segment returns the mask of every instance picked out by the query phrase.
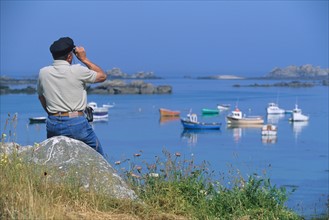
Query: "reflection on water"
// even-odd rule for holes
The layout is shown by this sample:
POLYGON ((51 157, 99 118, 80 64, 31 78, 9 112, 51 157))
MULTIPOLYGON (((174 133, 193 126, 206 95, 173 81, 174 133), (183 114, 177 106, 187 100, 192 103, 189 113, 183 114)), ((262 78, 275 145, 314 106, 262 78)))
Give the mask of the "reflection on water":
POLYGON ((300 135, 303 129, 307 126, 308 126, 308 121, 296 121, 294 122, 289 122, 292 124, 293 132, 295 136, 296 141, 297 140, 299 135, 300 135))
POLYGON ((268 114, 267 117, 267 123, 274 124, 278 124, 279 120, 283 119, 285 116, 284 114, 268 114))
POLYGON ((189 145, 193 145, 197 144, 198 137, 197 133, 190 130, 185 130, 185 128, 181 134, 181 138, 184 140, 186 140, 186 141, 189 145))
POLYGON ((250 130, 259 131, 260 136, 261 134, 261 129, 263 125, 261 124, 243 124, 239 125, 235 124, 236 125, 228 124, 227 123, 227 128, 228 130, 232 130, 233 135, 233 139, 235 143, 241 142, 239 141, 241 140, 243 133, 244 135, 246 130, 250 130))
POLYGON ((265 135, 267 136, 262 136, 262 143, 267 144, 273 144, 277 142, 277 136, 275 135, 265 135))
POLYGON ((160 116, 159 123, 162 124, 166 124, 166 123, 179 120, 181 118, 178 116, 174 116, 170 117, 160 116))
POLYGON ((205 130, 207 129, 194 130, 184 129, 181 135, 182 140, 186 140, 186 142, 190 145, 196 145, 198 141, 198 135, 203 135, 216 134, 220 133, 220 130, 205 130))

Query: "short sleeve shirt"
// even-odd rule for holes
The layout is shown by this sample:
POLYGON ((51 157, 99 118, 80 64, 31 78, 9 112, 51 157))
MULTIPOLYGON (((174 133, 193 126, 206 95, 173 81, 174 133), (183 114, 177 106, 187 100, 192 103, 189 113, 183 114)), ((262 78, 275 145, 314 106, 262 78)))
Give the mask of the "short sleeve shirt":
POLYGON ((86 83, 94 83, 96 78, 97 73, 96 72, 78 64, 70 65, 67 61, 61 60, 54 60, 53 65, 45 67, 40 70, 39 75, 37 87, 37 91, 39 96, 44 96, 46 101, 46 107, 48 112, 52 113, 63 112, 80 111, 84 110, 87 104, 87 100, 86 83))

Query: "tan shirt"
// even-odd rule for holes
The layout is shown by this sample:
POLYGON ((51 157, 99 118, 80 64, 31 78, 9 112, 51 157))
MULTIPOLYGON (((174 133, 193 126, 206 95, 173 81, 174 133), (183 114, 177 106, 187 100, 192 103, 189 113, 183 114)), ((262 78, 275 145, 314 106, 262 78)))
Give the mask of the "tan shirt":
POLYGON ((71 65, 66 61, 62 60, 54 60, 53 65, 42 68, 39 73, 39 77, 37 87, 37 91, 40 97, 42 94, 46 100, 46 107, 49 113, 63 112, 80 111, 84 110, 87 104, 87 100, 86 83, 94 83, 97 73, 79 64, 71 65))

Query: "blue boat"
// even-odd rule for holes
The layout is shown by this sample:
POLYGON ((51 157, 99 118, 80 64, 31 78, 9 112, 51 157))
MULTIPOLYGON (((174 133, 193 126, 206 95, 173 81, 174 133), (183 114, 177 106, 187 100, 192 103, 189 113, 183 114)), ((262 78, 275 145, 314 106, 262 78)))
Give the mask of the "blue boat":
POLYGON ((196 114, 189 114, 188 113, 187 118, 181 118, 181 122, 185 130, 186 129, 206 129, 219 130, 221 125, 221 123, 217 122, 198 122, 196 114))

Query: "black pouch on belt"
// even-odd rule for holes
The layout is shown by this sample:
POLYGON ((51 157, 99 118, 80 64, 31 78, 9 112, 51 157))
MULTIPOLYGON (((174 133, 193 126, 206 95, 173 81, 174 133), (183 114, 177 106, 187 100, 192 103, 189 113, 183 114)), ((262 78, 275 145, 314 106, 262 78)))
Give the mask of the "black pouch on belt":
POLYGON ((84 111, 86 118, 88 121, 88 122, 92 122, 93 120, 93 108, 88 106, 87 106, 85 110, 84 111))

